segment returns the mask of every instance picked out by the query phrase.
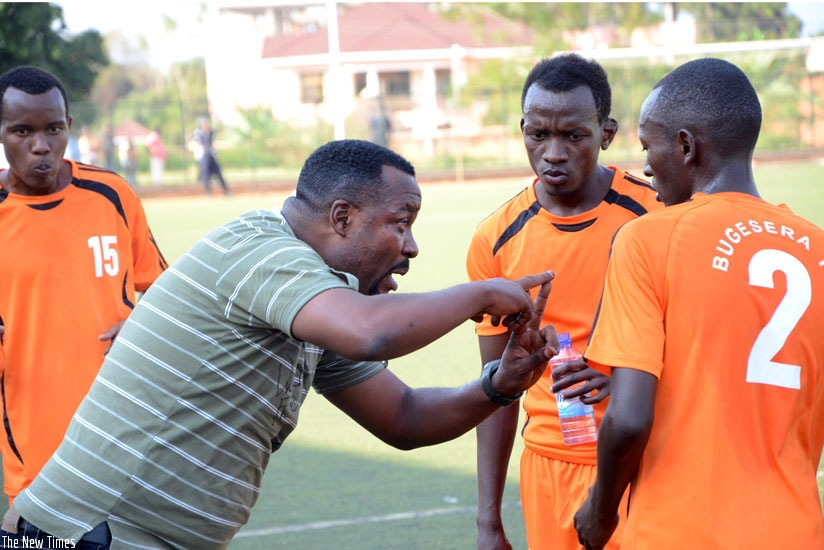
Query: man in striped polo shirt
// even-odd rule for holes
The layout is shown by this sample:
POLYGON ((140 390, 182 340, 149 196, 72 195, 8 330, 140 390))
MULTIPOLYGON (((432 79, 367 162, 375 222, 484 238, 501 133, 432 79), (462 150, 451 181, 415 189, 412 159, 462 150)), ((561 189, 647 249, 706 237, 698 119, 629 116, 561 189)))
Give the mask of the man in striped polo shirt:
POLYGON ((245 214, 206 235, 162 275, 141 300, 120 333, 90 391, 75 415, 62 445, 29 488, 17 498, 5 527, 23 537, 36 527, 59 539, 78 540, 97 525, 108 523, 114 548, 224 548, 250 516, 269 457, 296 426, 299 409, 311 386, 384 442, 405 449, 446 441, 466 432, 503 404, 510 403, 540 377, 557 344, 553 329, 535 330, 527 322, 540 319, 553 276, 550 271, 513 282, 501 279, 468 283, 432 293, 388 294, 398 287, 392 275, 405 274, 419 250, 410 230, 422 203, 412 165, 386 148, 365 141, 341 140, 325 144, 310 156, 299 175, 296 196, 286 200, 281 213, 258 211, 245 214), (492 362, 482 378, 458 388, 411 389, 386 368, 386 361, 423 347, 468 320, 485 314, 500 317, 516 334, 501 361, 492 362), (527 289, 542 286, 534 305, 527 289))

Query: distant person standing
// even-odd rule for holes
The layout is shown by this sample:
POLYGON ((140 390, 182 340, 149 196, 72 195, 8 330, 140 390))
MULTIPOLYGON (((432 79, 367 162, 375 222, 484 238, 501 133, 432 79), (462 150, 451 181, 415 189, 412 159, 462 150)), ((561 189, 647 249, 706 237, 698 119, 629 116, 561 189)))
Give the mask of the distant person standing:
POLYGON ((98 161, 98 147, 95 139, 87 126, 83 126, 80 131, 80 134, 78 138, 79 161, 84 164, 92 165, 96 165, 98 161))
POLYGON ((229 190, 216 157, 216 153, 213 146, 213 130, 210 121, 204 117, 198 118, 198 124, 193 134, 190 149, 192 149, 199 163, 199 181, 203 186, 208 196, 211 196, 211 180, 213 176, 217 178, 222 188, 225 196, 230 194, 229 190))
POLYGON ((374 143, 388 148, 389 138, 389 133, 391 129, 391 123, 382 106, 380 111, 373 114, 370 119, 370 140, 374 143))
POLYGON ((150 159, 150 172, 153 185, 158 186, 162 184, 167 154, 159 129, 155 128, 146 137, 146 144, 150 159))
POLYGON ((126 140, 121 142, 119 146, 119 158, 122 170, 126 180, 134 187, 137 186, 137 179, 136 175, 137 167, 137 150, 132 139, 128 137, 126 140))

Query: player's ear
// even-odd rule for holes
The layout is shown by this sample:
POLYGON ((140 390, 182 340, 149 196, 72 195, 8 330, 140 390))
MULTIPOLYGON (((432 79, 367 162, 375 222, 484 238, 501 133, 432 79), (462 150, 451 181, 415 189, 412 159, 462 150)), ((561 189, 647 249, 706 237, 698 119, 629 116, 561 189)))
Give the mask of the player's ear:
POLYGON ((679 130, 677 139, 679 151, 684 165, 696 161, 696 157, 697 151, 695 137, 689 130, 683 129, 679 130))
POLYGON ((356 209, 352 204, 347 201, 342 199, 335 200, 330 208, 329 217, 329 222, 334 231, 344 238, 347 234, 351 226, 353 216, 356 209))
POLYGON ((610 117, 605 120, 602 125, 602 129, 601 150, 607 150, 618 131, 619 124, 615 119, 610 117))

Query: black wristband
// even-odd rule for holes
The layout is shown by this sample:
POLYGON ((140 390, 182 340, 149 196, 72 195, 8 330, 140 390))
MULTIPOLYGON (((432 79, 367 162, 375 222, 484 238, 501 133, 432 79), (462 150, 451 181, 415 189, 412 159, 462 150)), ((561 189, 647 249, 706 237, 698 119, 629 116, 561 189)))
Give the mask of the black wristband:
POLYGON ((487 396, 492 402, 501 406, 507 406, 519 400, 523 393, 523 391, 512 397, 505 396, 496 391, 492 385, 491 378, 493 375, 499 368, 501 360, 499 359, 488 362, 484 365, 482 377, 482 387, 487 396))

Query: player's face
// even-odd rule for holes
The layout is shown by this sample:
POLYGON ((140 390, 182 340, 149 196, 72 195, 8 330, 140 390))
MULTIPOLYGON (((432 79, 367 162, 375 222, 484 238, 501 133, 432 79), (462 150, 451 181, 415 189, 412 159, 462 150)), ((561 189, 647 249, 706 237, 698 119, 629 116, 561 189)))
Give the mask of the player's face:
POLYGON ((63 156, 68 143, 71 118, 67 116, 64 100, 58 88, 53 88, 47 92, 37 95, 29 94, 10 86, 3 95, 2 116, 0 123, 0 141, 4 146, 6 157, 10 167, 7 176, 7 184, 12 191, 26 195, 39 195, 51 193, 58 189, 58 177, 61 168, 63 156))
POLYGON ((652 179, 651 184, 657 192, 657 199, 668 206, 684 202, 690 199, 693 193, 692 187, 687 170, 679 160, 683 158, 679 151, 680 145, 677 140, 677 132, 669 131, 656 117, 656 101, 659 90, 655 89, 650 95, 642 106, 639 122, 639 139, 646 154, 644 169, 644 174, 652 179))
POLYGON ((418 247, 412 234, 412 226, 421 207, 421 192, 415 178, 393 167, 383 166, 384 198, 373 205, 363 207, 358 210, 349 235, 351 239, 347 252, 346 271, 359 278, 359 292, 370 295, 384 294, 397 289, 398 283, 391 277, 395 274, 403 275, 409 270, 409 260, 417 256, 418 247))
POLYGON ((596 181, 599 151, 608 147, 617 131, 617 123, 612 119, 599 123, 596 105, 591 90, 583 85, 567 92, 550 92, 533 83, 528 90, 524 102, 521 129, 530 164, 539 181, 549 195, 569 196, 581 191, 589 180, 596 181))

